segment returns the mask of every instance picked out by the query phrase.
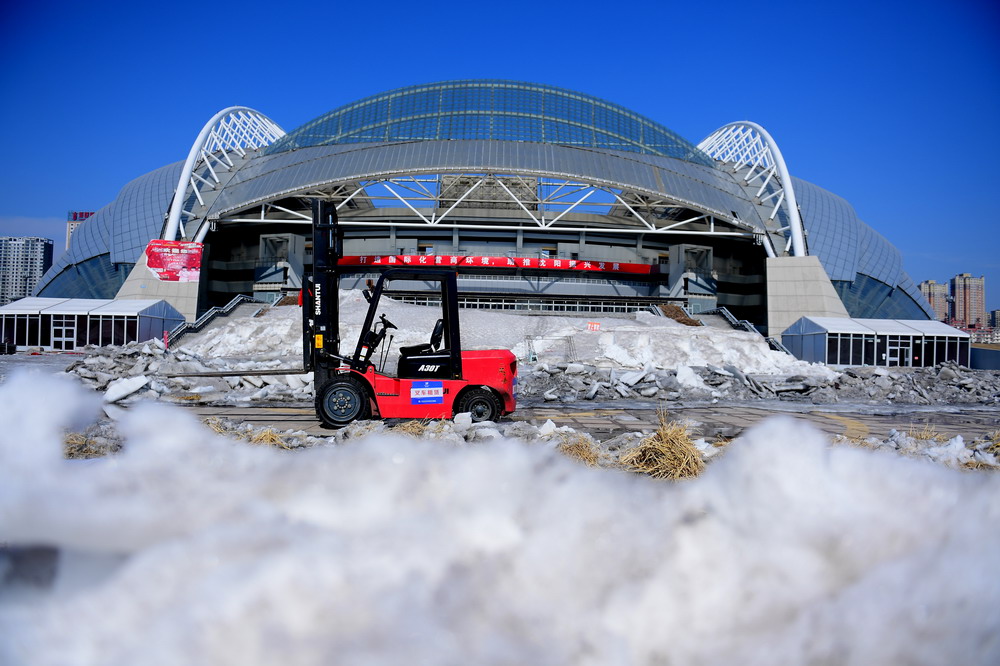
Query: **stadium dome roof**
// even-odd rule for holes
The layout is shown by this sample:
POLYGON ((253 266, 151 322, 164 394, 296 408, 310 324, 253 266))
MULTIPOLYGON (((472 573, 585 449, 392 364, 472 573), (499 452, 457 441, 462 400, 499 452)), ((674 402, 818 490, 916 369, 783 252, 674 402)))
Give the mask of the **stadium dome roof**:
POLYGON ((551 86, 504 80, 458 80, 405 87, 368 97, 333 110, 305 124, 277 141, 265 150, 267 155, 299 148, 335 144, 461 139, 523 141, 589 148, 607 149, 678 158, 706 166, 713 166, 713 160, 692 144, 665 127, 622 106, 588 95, 551 86))

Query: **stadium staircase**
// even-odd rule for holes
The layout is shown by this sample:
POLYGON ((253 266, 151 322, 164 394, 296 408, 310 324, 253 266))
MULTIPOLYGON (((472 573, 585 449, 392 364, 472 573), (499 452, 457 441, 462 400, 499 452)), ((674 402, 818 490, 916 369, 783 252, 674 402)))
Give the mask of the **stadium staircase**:
POLYGON ((203 314, 194 322, 183 322, 169 332, 167 339, 169 346, 176 346, 183 337, 205 331, 210 331, 222 324, 225 320, 219 320, 220 317, 228 319, 229 315, 235 315, 252 317, 269 305, 265 302, 260 301, 252 297, 240 294, 224 306, 211 308, 203 314))
POLYGON ((738 320, 725 306, 714 309, 691 315, 696 319, 702 321, 703 325, 719 328, 728 328, 750 332, 759 335, 764 338, 771 350, 779 351, 791 355, 790 351, 776 338, 764 336, 749 320, 738 320))

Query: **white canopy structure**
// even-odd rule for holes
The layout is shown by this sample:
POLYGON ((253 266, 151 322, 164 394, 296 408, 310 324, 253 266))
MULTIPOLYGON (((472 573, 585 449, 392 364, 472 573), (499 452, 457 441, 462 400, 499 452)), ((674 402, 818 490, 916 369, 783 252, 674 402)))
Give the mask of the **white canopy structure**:
POLYGON ((826 317, 802 317, 782 334, 782 343, 799 359, 839 366, 927 367, 950 361, 969 367, 970 359, 970 335, 938 321, 842 318, 826 317))
POLYGON ((164 332, 173 328, 184 320, 183 316, 164 300, 61 299, 32 297, 19 300, 0 308, 0 340, 13 343, 19 348, 36 347, 57 351, 70 351, 88 344, 102 346, 112 344, 118 345, 162 337, 164 332))

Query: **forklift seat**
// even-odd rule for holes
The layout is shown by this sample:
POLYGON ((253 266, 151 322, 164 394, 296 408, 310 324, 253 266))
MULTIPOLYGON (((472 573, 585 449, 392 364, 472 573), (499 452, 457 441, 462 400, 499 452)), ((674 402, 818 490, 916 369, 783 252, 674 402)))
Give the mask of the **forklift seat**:
POLYGON ((400 356, 404 358, 426 354, 434 353, 440 351, 444 328, 444 319, 438 319, 431 334, 429 342, 422 344, 400 347, 400 356))

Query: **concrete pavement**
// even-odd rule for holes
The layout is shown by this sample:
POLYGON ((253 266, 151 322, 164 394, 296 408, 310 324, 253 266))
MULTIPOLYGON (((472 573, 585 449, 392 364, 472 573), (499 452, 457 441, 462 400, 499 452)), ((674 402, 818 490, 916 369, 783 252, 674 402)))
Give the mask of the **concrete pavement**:
MULTIPOLYGON (((684 419, 699 423, 692 428, 696 434, 710 439, 720 436, 731 437, 766 418, 779 414, 807 421, 826 433, 857 437, 875 436, 883 440, 891 430, 921 430, 926 426, 949 438, 960 435, 968 441, 1000 428, 1000 412, 994 409, 972 409, 958 410, 947 408, 895 411, 879 408, 880 413, 870 413, 868 407, 853 409, 841 405, 831 409, 809 405, 731 405, 671 406, 665 407, 668 420, 684 419)), ((580 405, 525 405, 509 418, 541 425, 550 418, 558 426, 566 425, 603 440, 625 432, 651 430, 658 424, 657 408, 652 402, 629 406, 624 404, 608 407, 602 403, 591 408, 580 405)), ((185 407, 202 418, 216 416, 281 430, 301 430, 316 436, 325 436, 330 431, 322 429, 311 406, 224 406, 190 405, 185 407)))

